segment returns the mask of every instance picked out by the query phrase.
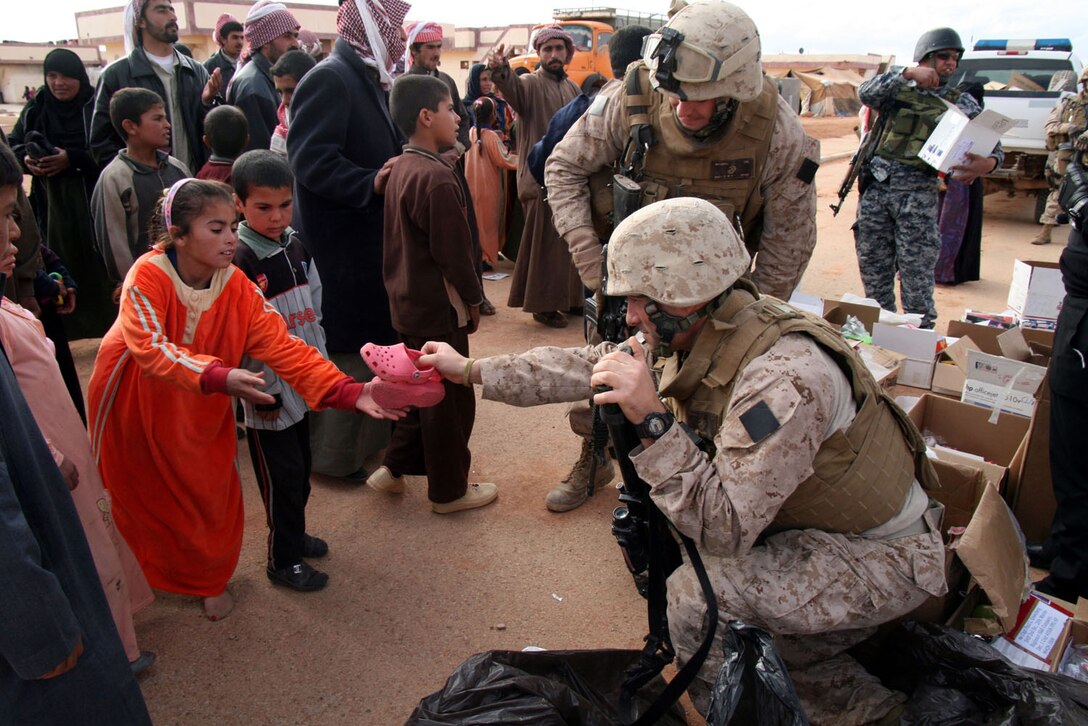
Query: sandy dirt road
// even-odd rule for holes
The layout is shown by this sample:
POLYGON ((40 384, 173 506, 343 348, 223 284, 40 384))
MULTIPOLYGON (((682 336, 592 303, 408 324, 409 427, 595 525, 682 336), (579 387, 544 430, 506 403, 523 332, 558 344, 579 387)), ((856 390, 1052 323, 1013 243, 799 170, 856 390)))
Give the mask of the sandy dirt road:
MULTIPOLYGON (((220 624, 206 621, 196 600, 162 593, 136 620, 142 647, 158 653, 158 663, 140 680, 151 714, 157 724, 401 724, 421 697, 439 688, 457 665, 473 653, 490 649, 638 647, 644 634, 645 614, 608 528, 616 494, 609 488, 573 512, 557 516, 544 510, 543 495, 567 473, 579 449, 565 422, 563 405, 521 410, 482 401, 472 439, 474 480, 499 484, 498 503, 482 510, 443 517, 428 511, 423 480, 412 480, 404 497, 387 497, 360 486, 316 477, 309 512, 310 531, 329 540, 331 553, 318 565, 331 575, 329 588, 305 595, 272 586, 263 574, 266 528, 247 454, 239 456, 246 504, 246 531, 241 560, 230 587, 238 600, 234 613, 220 624)), ((1031 199, 989 197, 984 234, 983 281, 937 291, 941 323, 959 316, 964 306, 1002 310, 1015 257, 1056 260, 1063 246, 1031 247, 1031 199)), ((850 230, 857 200, 852 197, 836 219, 828 209, 847 164, 843 159, 824 164, 817 177, 820 199, 818 247, 801 287, 806 292, 826 296, 861 292, 850 230)), ((487 319, 471 343, 474 356, 524 350, 535 345, 580 345, 580 326, 557 331, 536 324, 523 312, 504 307, 508 281, 485 283, 499 315, 487 319)), ((824 136, 824 155, 851 149, 849 118, 806 123, 812 133, 824 136)), ((83 375, 88 376, 98 342, 84 340, 73 345, 83 375)))

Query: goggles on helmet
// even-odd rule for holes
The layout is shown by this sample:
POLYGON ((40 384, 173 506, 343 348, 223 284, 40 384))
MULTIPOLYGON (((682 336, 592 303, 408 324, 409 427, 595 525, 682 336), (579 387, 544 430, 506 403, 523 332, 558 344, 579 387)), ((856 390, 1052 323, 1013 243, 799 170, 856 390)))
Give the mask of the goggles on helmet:
POLYGON ((758 35, 723 61, 705 50, 684 41, 684 35, 673 28, 665 27, 658 32, 647 36, 643 42, 643 58, 649 68, 654 72, 659 85, 667 90, 675 90, 680 83, 694 83, 715 82, 731 75, 758 57, 760 46, 758 35))

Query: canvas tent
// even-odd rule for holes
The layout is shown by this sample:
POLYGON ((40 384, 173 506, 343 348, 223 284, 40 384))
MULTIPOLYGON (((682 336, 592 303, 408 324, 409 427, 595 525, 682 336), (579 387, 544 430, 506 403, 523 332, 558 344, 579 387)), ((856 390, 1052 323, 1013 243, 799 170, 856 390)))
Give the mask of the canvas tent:
POLYGON ((857 96, 857 88, 865 79, 860 72, 852 69, 842 69, 825 66, 798 66, 765 68, 766 72, 771 78, 797 78, 801 83, 801 115, 822 116, 855 116, 861 106, 857 96))

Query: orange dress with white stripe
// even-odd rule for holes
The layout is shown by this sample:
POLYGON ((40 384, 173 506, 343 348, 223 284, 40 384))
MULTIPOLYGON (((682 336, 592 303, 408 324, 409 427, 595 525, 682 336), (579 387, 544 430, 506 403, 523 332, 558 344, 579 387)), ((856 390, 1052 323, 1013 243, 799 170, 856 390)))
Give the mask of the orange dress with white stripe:
POLYGON ((323 398, 346 376, 311 347, 289 334, 282 318, 241 271, 232 266, 215 273, 208 289, 196 290, 184 285, 165 252, 152 251, 139 258, 126 276, 118 319, 103 339, 88 390, 92 445, 101 477, 113 496, 114 519, 154 588, 203 597, 220 595, 233 573, 240 553, 244 520, 240 478, 235 466, 236 434, 228 395, 201 392, 201 376, 210 364, 237 367, 245 353, 264 361, 317 411, 323 398))

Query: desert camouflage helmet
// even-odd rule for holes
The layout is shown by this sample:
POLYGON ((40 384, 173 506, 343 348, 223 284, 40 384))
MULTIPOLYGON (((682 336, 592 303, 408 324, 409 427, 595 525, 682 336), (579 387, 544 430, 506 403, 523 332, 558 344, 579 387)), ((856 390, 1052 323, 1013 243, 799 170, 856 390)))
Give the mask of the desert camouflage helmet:
POLYGON ((705 100, 727 97, 746 102, 755 99, 762 90, 761 42, 757 28, 749 16, 737 6, 718 0, 694 2, 679 9, 662 29, 647 37, 644 49, 644 60, 650 71, 651 86, 679 97, 684 100, 705 100))
POLYGON ((1078 80, 1078 84, 1088 83, 1088 65, 1085 65, 1082 69, 1079 75, 1078 80))
POLYGON ((625 219, 614 231, 607 247, 605 291, 610 296, 644 296, 656 302, 683 307, 708 302, 726 290, 749 269, 750 257, 744 244, 726 215, 711 203, 697 198, 679 197, 661 201, 640 209, 625 219))

